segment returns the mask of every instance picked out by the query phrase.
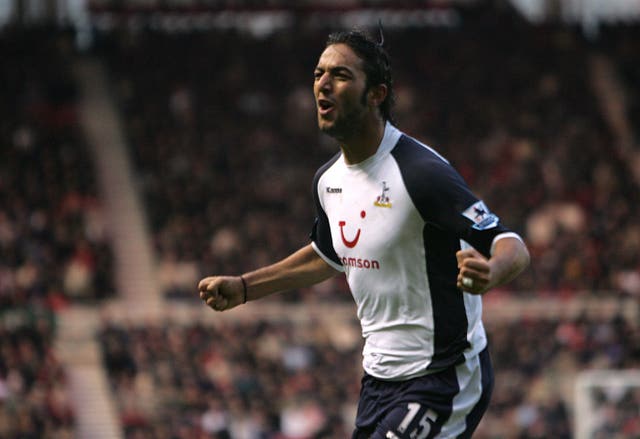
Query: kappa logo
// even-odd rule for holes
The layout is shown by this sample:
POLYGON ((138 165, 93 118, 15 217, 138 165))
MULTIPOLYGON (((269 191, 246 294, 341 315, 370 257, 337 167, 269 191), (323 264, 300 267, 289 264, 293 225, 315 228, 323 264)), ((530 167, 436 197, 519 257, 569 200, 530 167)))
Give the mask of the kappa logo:
POLYGON ((390 188, 386 186, 386 181, 382 181, 382 191, 380 195, 378 196, 374 202, 374 205, 378 207, 388 208, 392 208, 392 204, 388 195, 387 194, 390 188))
POLYGON ((463 216, 469 219, 474 223, 473 228, 479 230, 486 230, 497 226, 499 222, 499 218, 495 214, 491 213, 483 201, 478 201, 463 212, 463 216))

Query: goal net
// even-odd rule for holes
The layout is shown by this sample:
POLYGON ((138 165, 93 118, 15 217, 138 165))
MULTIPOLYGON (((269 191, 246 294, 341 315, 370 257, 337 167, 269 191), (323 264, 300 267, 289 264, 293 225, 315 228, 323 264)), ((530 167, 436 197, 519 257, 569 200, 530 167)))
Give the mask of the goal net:
POLYGON ((617 439, 640 438, 640 370, 591 370, 582 372, 577 377, 575 389, 574 424, 575 439, 617 439))

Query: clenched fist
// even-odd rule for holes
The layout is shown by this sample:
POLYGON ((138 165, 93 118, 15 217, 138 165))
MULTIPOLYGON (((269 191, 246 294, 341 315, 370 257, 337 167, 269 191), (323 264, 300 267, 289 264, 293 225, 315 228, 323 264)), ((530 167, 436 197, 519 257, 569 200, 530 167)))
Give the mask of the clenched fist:
POLYGON ((467 292, 475 294, 482 294, 489 289, 490 277, 491 273, 488 261, 484 256, 474 249, 459 250, 456 254, 459 272, 457 279, 457 287, 467 292))
POLYGON ((241 276, 211 276, 203 279, 198 283, 199 296, 209 307, 216 311, 223 311, 231 309, 246 302, 246 285, 241 276))

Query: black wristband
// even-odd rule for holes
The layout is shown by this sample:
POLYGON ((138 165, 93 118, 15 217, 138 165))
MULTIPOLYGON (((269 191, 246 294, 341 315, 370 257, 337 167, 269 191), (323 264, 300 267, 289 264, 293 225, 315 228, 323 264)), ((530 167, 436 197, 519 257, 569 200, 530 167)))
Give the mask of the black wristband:
POLYGON ((242 282, 243 286, 243 304, 247 302, 247 287, 246 282, 243 276, 241 274, 240 278, 242 282))

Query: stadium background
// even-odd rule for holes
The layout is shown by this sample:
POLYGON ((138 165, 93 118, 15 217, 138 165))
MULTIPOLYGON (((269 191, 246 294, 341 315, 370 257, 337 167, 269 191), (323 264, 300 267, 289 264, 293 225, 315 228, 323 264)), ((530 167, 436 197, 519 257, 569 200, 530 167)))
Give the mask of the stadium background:
POLYGON ((313 173, 337 148, 316 130, 310 77, 328 31, 353 26, 372 27, 382 20, 396 80, 398 125, 446 155, 493 210, 525 237, 532 253, 532 266, 516 281, 486 296, 485 317, 498 381, 492 403, 476 438, 640 438, 640 246, 639 205, 640 35, 638 2, 454 0, 427 1, 73 0, 2 1, 0 21, 0 438, 345 438, 351 430, 359 386, 361 337, 348 290, 340 278, 215 316, 193 298, 197 281, 204 274, 241 272, 278 259, 306 242, 313 215, 309 189, 313 173))

